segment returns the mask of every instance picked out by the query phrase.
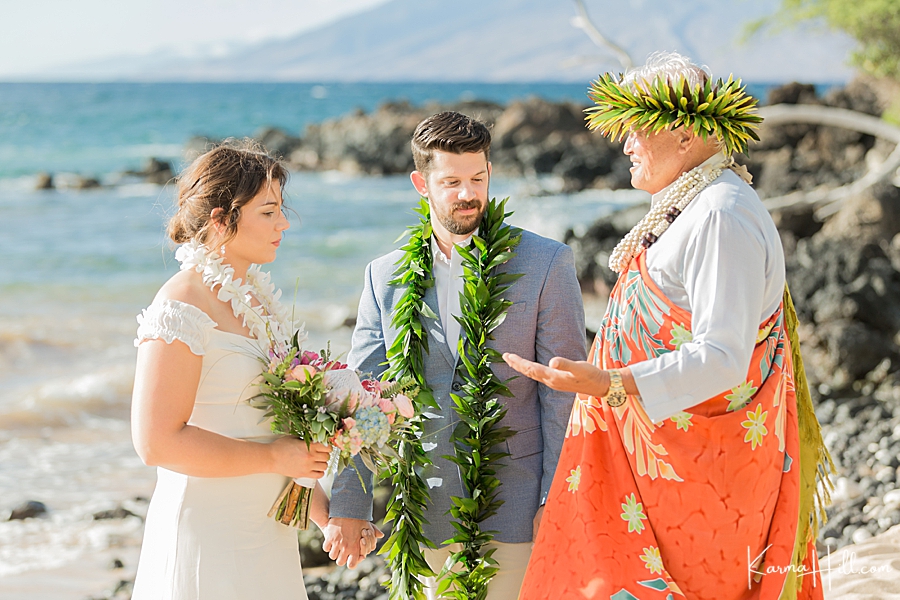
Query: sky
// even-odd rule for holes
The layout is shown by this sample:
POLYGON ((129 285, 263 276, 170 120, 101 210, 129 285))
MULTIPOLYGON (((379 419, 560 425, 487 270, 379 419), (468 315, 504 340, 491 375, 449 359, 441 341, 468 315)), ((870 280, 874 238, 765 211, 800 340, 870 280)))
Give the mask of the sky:
POLYGON ((350 14, 384 3, 389 0, 0 0, 0 78, 20 76, 51 67, 121 55, 143 55, 164 49, 185 53, 221 54, 233 43, 253 43, 266 39, 286 37, 324 24, 350 14))

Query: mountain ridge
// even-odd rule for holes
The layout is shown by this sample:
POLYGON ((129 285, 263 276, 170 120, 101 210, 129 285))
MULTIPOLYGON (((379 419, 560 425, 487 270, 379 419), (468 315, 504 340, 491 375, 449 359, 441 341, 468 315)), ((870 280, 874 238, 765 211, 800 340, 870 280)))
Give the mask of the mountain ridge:
MULTIPOLYGON (((536 0, 456 0, 451 10, 443 0, 393 0, 298 35, 242 47, 225 57, 179 58, 161 53, 160 58, 112 58, 45 72, 42 76, 80 80, 209 81, 403 82, 413 81, 517 82, 540 81, 576 82, 589 80, 604 71, 622 69, 610 54, 597 47, 571 23, 576 14, 574 3, 536 0)), ((726 76, 731 72, 748 81, 780 82, 794 80, 824 83, 846 82, 853 74, 844 62, 854 42, 846 36, 806 27, 768 36, 758 35, 739 45, 746 23, 775 11, 777 0, 697 0, 673 3, 662 0, 628 0, 616 4, 615 10, 601 10, 601 3, 588 1, 588 9, 603 34, 627 49, 637 64, 654 50, 676 50, 710 67, 715 76, 726 76)))

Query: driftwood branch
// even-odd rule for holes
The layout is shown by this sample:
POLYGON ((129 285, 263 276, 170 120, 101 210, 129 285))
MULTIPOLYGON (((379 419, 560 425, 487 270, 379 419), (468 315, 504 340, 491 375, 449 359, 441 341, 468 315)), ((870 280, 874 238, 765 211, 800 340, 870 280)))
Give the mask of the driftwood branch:
POLYGON ((614 55, 625 70, 631 69, 634 65, 633 61, 627 51, 605 37, 596 26, 590 18, 585 7, 583 0, 574 0, 579 15, 573 19, 573 25, 578 28, 583 30, 594 43, 598 46, 609 51, 614 55))
POLYGON ((812 105, 799 105, 780 104, 760 108, 759 113, 764 119, 767 127, 793 123, 804 123, 845 128, 888 140, 897 144, 895 148, 883 163, 873 168, 862 177, 852 183, 840 187, 827 190, 818 189, 807 192, 796 192, 764 200, 764 204, 769 210, 783 208, 797 204, 811 204, 816 207, 816 218, 823 219, 837 212, 844 200, 861 192, 896 173, 900 165, 900 128, 870 115, 844 109, 812 105))

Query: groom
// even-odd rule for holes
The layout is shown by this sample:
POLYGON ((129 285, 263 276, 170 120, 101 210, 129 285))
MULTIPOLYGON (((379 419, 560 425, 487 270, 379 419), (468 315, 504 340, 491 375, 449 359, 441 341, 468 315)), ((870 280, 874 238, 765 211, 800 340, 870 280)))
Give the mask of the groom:
MULTIPOLYGON (((456 370, 461 326, 455 317, 461 316, 459 296, 463 288, 461 258, 455 245, 467 245, 480 225, 489 197, 491 135, 484 123, 455 112, 444 112, 423 120, 413 134, 412 147, 416 169, 410 176, 417 193, 428 199, 433 233, 431 240, 433 286, 429 287, 423 299, 439 318, 424 320, 430 352, 424 356, 424 376, 439 406, 438 415, 426 422, 425 446, 433 463, 422 476, 431 486, 424 534, 439 547, 424 551, 430 566, 437 573, 454 548, 443 544, 456 533, 449 516, 450 497, 466 497, 458 466, 444 457, 456 451, 450 438, 453 424, 458 421, 450 394, 460 392, 462 381, 456 370)), ((500 568, 490 585, 488 600, 517 597, 564 437, 574 395, 555 391, 522 376, 508 383, 511 398, 499 398, 508 410, 502 424, 517 432, 504 443, 501 451, 510 453, 498 471, 500 508, 481 528, 497 532, 491 545, 500 568)), ((498 269, 524 275, 503 294, 512 304, 503 323, 495 331, 491 347, 501 352, 513 352, 540 362, 559 355, 575 360, 585 359, 585 329, 580 287, 576 278, 572 251, 565 245, 523 230, 515 257, 498 269)), ((404 293, 403 287, 388 285, 403 254, 399 249, 368 264, 348 361, 351 367, 378 376, 385 370, 386 352, 398 334, 391 325, 393 309, 404 293)), ((360 557, 360 536, 372 517, 372 498, 363 491, 356 474, 347 468, 334 482, 325 546, 340 565, 346 560, 352 566, 360 557)), ((491 367, 498 378, 505 381, 516 374, 501 362, 491 367)), ((434 582, 426 582, 428 598, 435 598, 434 582)))

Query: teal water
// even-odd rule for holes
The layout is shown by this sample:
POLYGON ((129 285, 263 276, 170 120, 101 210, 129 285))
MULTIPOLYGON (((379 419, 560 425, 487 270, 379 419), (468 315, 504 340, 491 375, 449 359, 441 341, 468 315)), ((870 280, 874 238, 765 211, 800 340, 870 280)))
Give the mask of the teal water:
POLYGON ((193 135, 203 135, 215 138, 249 136, 263 127, 275 126, 298 135, 307 124, 338 117, 360 108, 368 113, 386 100, 407 100, 416 105, 432 100, 446 102, 477 98, 503 103, 532 94, 551 100, 566 99, 586 103, 586 86, 567 84, 395 84, 203 83, 165 83, 36 84, 0 83, 0 178, 26 175, 41 171, 101 174, 137 167, 147 155, 179 160, 184 142, 193 135))

